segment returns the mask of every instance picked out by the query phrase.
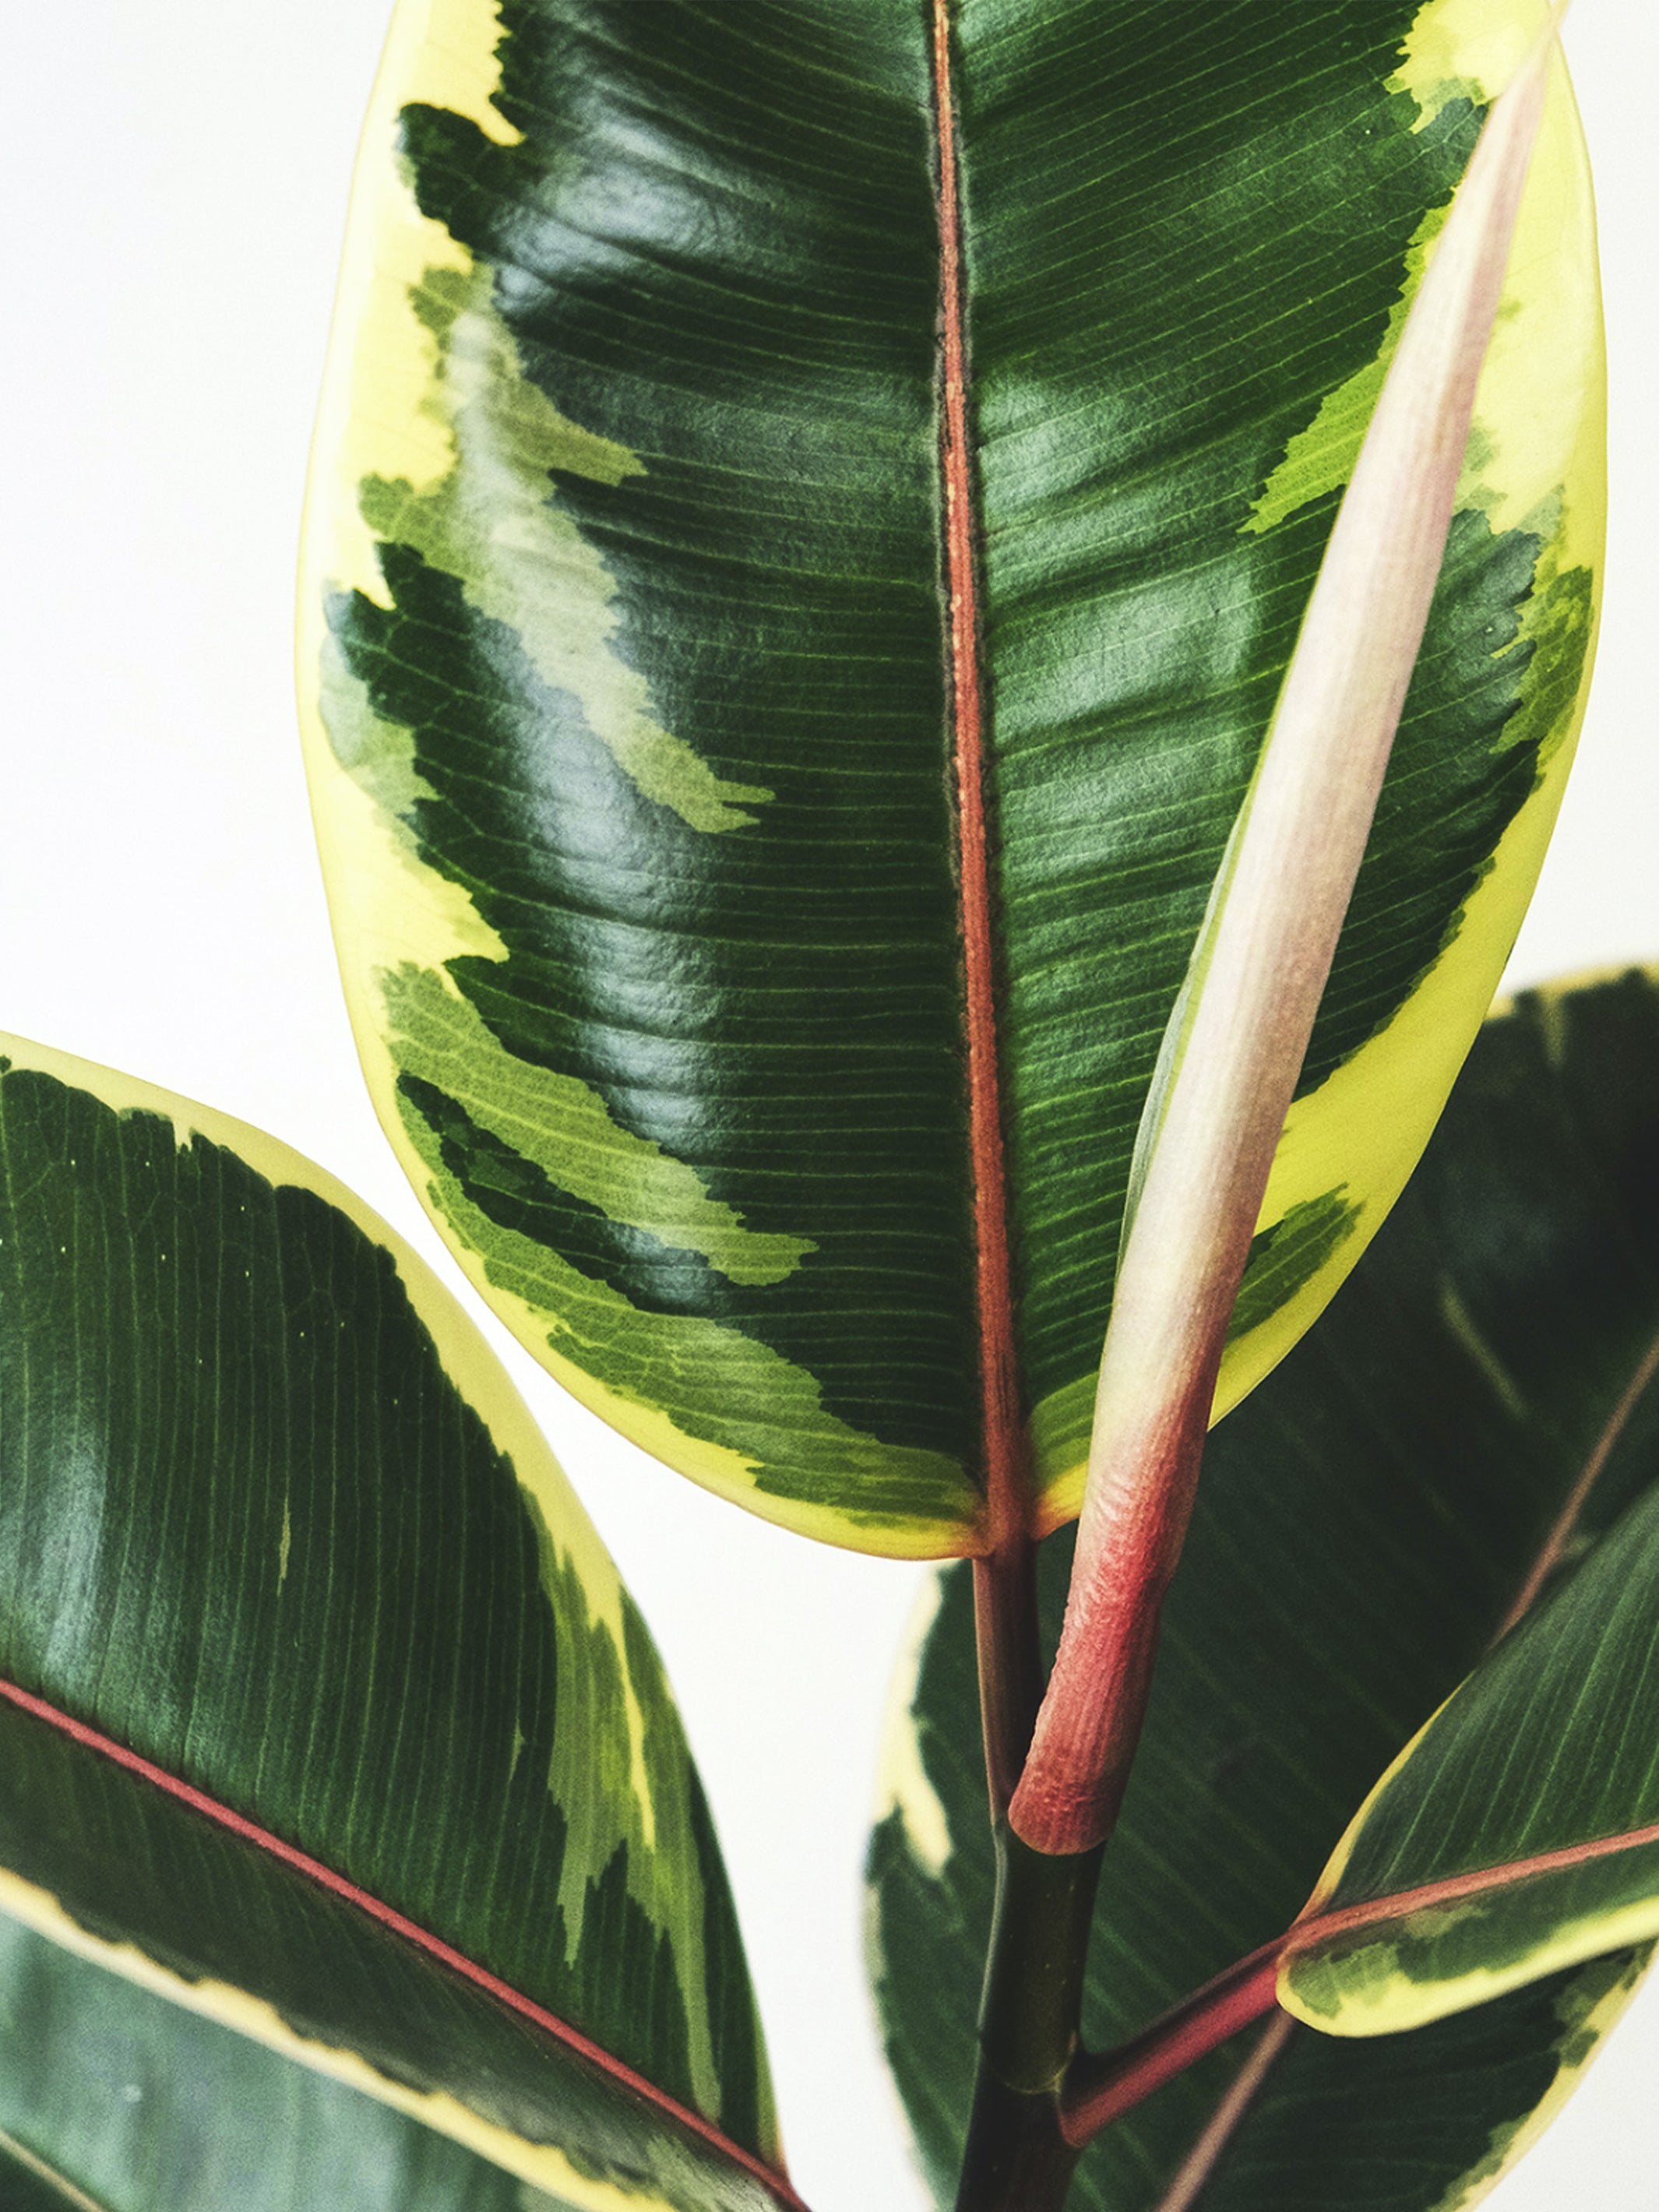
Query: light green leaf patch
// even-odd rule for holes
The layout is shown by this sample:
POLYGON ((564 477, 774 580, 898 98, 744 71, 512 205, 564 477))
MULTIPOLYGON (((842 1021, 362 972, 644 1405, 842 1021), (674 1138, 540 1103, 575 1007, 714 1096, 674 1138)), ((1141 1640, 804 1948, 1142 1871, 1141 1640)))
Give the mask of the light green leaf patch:
POLYGON ((732 1207, 711 1197, 694 1169, 617 1123, 598 1093, 579 1079, 533 1066, 507 1053, 468 1000, 449 989, 441 976, 407 963, 380 979, 393 1055, 403 1071, 434 1085, 464 1108, 471 1120, 538 1168, 551 1182, 617 1220, 658 1237, 666 1244, 696 1252, 732 1282, 763 1286, 784 1280, 817 1246, 807 1237, 751 1231, 732 1207))
POLYGON ((401 2112, 76 1955, 0 1915, 0 2203, 15 2212, 574 2212, 568 2199, 544 2193, 401 2112))
POLYGON ((552 1370, 578 1395, 591 1400, 597 1382, 608 1419, 659 1453, 672 1433, 674 1457, 690 1474, 765 1513, 769 1498, 790 1501, 800 1509, 787 1518, 838 1541, 902 1556, 932 1556, 963 1548, 963 1529, 976 1527, 983 1504, 957 1462, 927 1448, 892 1446, 854 1429, 825 1409, 820 1384, 807 1370, 743 1331, 699 1315, 649 1312, 524 1231, 494 1218, 473 1200, 446 1156, 444 1134, 401 1085, 395 1096, 404 1129, 428 1176, 427 1195, 465 1260, 472 1261, 497 1304, 528 1310, 513 1322, 520 1334, 545 1341, 552 1370), (857 1476, 857 1507, 846 1504, 848 1477, 857 1476), (706 1449, 686 1453, 688 1437, 706 1449))
POLYGON ((428 564, 459 579, 473 609, 514 632, 544 683, 580 700, 589 727, 645 795, 672 810, 693 829, 713 833, 741 828, 756 818, 743 810, 771 799, 769 789, 719 778, 691 747, 655 720, 647 680, 616 651, 615 588, 601 557, 553 501, 550 474, 559 471, 615 487, 645 467, 628 449, 568 422, 525 374, 512 336, 490 302, 493 271, 483 265, 469 272, 434 266, 410 294, 412 307, 437 343, 437 371, 422 404, 453 441, 456 465, 428 489, 371 475, 359 487, 362 516, 379 538, 411 546, 428 564))
MULTIPOLYGON (((1261 534, 1274 529, 1303 507, 1342 489, 1349 480, 1426 262, 1429 246, 1445 222, 1447 204, 1428 211, 1408 247, 1401 292, 1392 308, 1376 356, 1324 398, 1308 427, 1295 434, 1241 527, 1246 534, 1261 534)), ((1478 434, 1468 458, 1474 464, 1483 444, 1478 434)))

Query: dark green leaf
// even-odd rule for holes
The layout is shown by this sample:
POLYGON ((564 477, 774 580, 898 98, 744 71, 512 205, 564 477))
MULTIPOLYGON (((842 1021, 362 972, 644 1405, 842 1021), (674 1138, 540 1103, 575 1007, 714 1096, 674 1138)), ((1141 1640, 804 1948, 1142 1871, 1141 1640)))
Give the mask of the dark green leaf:
POLYGON ((127 1079, 13 1042, 0 1075, 0 1900, 20 1918, 413 2112, 577 2204, 609 2205, 615 2185, 681 2212, 735 2212, 784 2196, 751 1996, 708 1815, 654 1651, 609 1561, 519 1401, 473 1331, 415 1259, 339 1187, 268 1139, 127 1079))

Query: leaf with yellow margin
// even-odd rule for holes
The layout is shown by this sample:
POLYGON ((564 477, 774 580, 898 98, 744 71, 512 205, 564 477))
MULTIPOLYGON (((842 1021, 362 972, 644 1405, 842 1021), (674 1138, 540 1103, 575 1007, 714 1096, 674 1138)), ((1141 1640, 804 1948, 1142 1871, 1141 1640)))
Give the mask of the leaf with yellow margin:
MULTIPOLYGON (((753 2000, 708 1812, 652 1643, 545 1444, 475 1331, 419 1261, 348 1192, 269 1137, 130 1079, 11 1039, 0 1054, 0 1907, 58 1945, 390 2106, 578 2212, 755 2212, 797 2202, 782 2174, 753 2000)), ((386 2155, 416 2137, 387 2119, 386 2155)))

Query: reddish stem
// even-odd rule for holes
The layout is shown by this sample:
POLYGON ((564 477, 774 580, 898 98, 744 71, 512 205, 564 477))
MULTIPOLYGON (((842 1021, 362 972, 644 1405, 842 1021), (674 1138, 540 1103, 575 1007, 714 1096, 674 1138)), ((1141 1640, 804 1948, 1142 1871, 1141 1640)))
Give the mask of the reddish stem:
MULTIPOLYGON (((1142 1439, 1146 1480, 1134 1492, 1094 1492, 1085 1503, 1059 1657, 1036 1722, 1034 1745, 1010 1809, 1015 1832, 1035 1850, 1061 1855, 1096 1847, 1111 1835, 1145 1723, 1164 1600, 1180 1558, 1195 1497, 1224 1333, 1217 1328, 1177 1398, 1142 1439)), ((1254 1218, 1252 1213, 1224 1279, 1229 1305, 1237 1289, 1254 1218)))
POLYGON ((1248 2025, 1273 2011, 1278 1965, 1285 1944, 1282 1937, 1241 1960, 1124 2045, 1102 2057, 1080 2058, 1074 2065, 1061 2100, 1061 2128, 1067 2142, 1080 2148, 1126 2112, 1248 2025))

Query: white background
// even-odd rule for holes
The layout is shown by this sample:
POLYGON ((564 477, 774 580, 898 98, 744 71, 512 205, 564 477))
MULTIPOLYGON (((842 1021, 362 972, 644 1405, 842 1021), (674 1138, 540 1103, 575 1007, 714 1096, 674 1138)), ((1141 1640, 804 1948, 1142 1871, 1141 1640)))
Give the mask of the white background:
MULTIPOLYGON (((151 1079, 271 1129, 350 1182, 458 1283, 373 1122, 347 1035, 310 835, 290 701, 289 612, 299 503, 355 139, 383 30, 383 0, 294 0, 245 9, 217 0, 13 7, 0 46, 6 276, 0 379, 7 514, 0 549, 5 678, 4 868, 0 887, 0 1025, 151 1079)), ((797 2183, 817 2212, 921 2212, 861 1985, 859 1872, 885 1682, 918 1571, 815 1548, 712 1501, 613 1439, 492 1330, 612 1547, 665 1652, 716 1808, 751 1953, 797 2183)), ((1659 951, 1659 750, 1640 657, 1652 647, 1655 512, 1652 94, 1659 73, 1654 11, 1641 0, 1580 0, 1567 33, 1599 167, 1613 353, 1613 526, 1601 659, 1575 789, 1516 964, 1520 981, 1659 951)), ((1547 2143, 1491 2201, 1504 2212, 1651 2212, 1659 2196, 1659 1987, 1653 1988, 1547 2143)))

